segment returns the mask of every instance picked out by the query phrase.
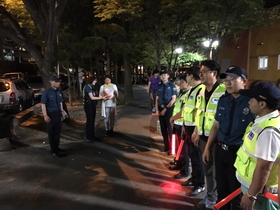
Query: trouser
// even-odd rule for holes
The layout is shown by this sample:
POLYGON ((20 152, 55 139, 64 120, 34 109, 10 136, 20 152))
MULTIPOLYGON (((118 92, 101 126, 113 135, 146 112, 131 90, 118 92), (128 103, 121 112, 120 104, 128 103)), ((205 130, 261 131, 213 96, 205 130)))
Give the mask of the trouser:
MULTIPOLYGON (((203 162, 204 170, 204 174, 206 178, 207 190, 207 196, 210 202, 216 202, 217 200, 217 190, 215 174, 214 156, 215 146, 217 145, 214 145, 210 153, 210 159, 208 164, 204 164, 203 162)), ((200 136, 199 147, 202 155, 206 145, 206 141, 208 137, 203 136, 200 136)))
POLYGON ((165 149, 165 151, 170 151, 170 139, 172 134, 172 130, 170 122, 170 119, 172 115, 174 106, 168 108, 164 116, 159 116, 160 125, 161 129, 161 132, 163 137, 165 149))
MULTIPOLYGON (((259 195, 258 194, 257 199, 253 208, 253 210, 278 210, 279 206, 279 204, 261 195, 259 195)), ((244 194, 248 191, 248 190, 249 189, 242 185, 241 186, 243 195, 244 194)))
POLYGON ((205 184, 204 174, 204 170, 202 158, 200 148, 194 145, 192 141, 191 140, 191 136, 194 130, 195 126, 184 126, 186 134, 185 139, 186 146, 188 149, 188 154, 191 160, 192 171, 191 175, 192 179, 192 181, 196 187, 197 186, 203 187, 205 184))
POLYGON ((182 140, 183 140, 184 142, 184 144, 180 154, 179 159, 177 162, 178 165, 183 167, 181 171, 181 173, 183 173, 188 174, 189 160, 189 156, 187 151, 187 147, 183 139, 185 139, 184 135, 183 137, 182 134, 182 127, 183 126, 174 124, 173 131, 176 137, 176 144, 175 142, 176 150, 175 149, 176 153, 177 154, 179 146, 182 140))
POLYGON ((151 102, 151 107, 152 109, 155 108, 156 93, 156 90, 154 90, 150 89, 149 91, 151 102))
POLYGON ((93 141, 95 137, 95 124, 96 110, 96 106, 94 105, 86 105, 88 104, 84 105, 84 109, 86 114, 86 139, 93 141))
POLYGON ((61 112, 59 111, 55 112, 48 112, 47 114, 51 120, 48 124, 47 122, 47 130, 48 134, 49 142, 52 152, 57 153, 59 152, 59 147, 61 128, 62 124, 61 119, 61 112))
POLYGON ((115 115, 115 107, 105 107, 105 110, 106 116, 104 120, 105 127, 106 131, 112 131, 114 127, 115 115))
MULTIPOLYGON (((233 192, 241 186, 236 177, 236 167, 235 169, 234 164, 236 157, 236 153, 239 147, 233 147, 228 149, 230 150, 224 150, 221 146, 217 145, 216 144, 215 157, 215 164, 216 174, 215 172, 217 184, 218 201, 220 201, 233 192)), ((241 206, 240 205, 241 198, 241 194, 232 199, 228 204, 227 204, 223 207, 219 209, 221 210, 242 210, 241 206)))

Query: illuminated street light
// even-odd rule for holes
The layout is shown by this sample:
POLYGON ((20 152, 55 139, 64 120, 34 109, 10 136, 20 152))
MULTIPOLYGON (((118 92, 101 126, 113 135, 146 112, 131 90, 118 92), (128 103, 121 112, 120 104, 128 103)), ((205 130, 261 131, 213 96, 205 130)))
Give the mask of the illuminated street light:
POLYGON ((180 46, 179 48, 176 48, 175 51, 177 54, 181 54, 183 50, 180 46))
POLYGON ((213 47, 214 49, 218 47, 219 43, 219 41, 217 40, 213 41, 211 47, 210 44, 212 40, 208 40, 210 39, 206 40, 201 44, 205 45, 203 46, 209 48, 210 46, 209 59, 212 60, 212 53, 213 47))

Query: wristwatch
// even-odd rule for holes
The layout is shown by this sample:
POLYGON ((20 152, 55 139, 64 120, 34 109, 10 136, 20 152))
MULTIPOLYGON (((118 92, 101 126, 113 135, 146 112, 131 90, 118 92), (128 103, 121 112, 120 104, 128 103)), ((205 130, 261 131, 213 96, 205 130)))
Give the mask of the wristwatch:
POLYGON ((248 197, 251 201, 256 201, 257 200, 257 196, 254 196, 248 193, 248 190, 247 193, 246 193, 248 197))

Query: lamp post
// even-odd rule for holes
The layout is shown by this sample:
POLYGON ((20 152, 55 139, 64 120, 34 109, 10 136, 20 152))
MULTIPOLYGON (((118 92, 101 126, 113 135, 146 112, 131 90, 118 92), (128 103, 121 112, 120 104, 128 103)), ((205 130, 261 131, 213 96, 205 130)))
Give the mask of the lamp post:
POLYGON ((204 41, 203 44, 204 46, 208 48, 210 47, 209 57, 207 57, 211 60, 212 60, 213 48, 217 48, 218 44, 219 46, 219 41, 217 40, 213 41, 208 39, 204 41))
POLYGON ((176 65, 176 64, 179 54, 181 54, 183 51, 184 50, 180 47, 179 47, 175 49, 176 55, 174 65, 174 69, 176 65))

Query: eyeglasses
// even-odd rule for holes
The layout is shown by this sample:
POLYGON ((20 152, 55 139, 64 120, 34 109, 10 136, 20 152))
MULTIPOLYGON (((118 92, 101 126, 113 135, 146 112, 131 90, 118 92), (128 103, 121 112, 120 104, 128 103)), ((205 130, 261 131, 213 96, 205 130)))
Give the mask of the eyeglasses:
POLYGON ((237 78, 229 79, 224 79, 223 82, 226 83, 230 83, 230 84, 234 83, 238 81, 240 77, 235 77, 237 78))
POLYGON ((214 71, 212 70, 203 70, 205 69, 202 70, 198 73, 202 74, 206 74, 207 72, 214 71))

